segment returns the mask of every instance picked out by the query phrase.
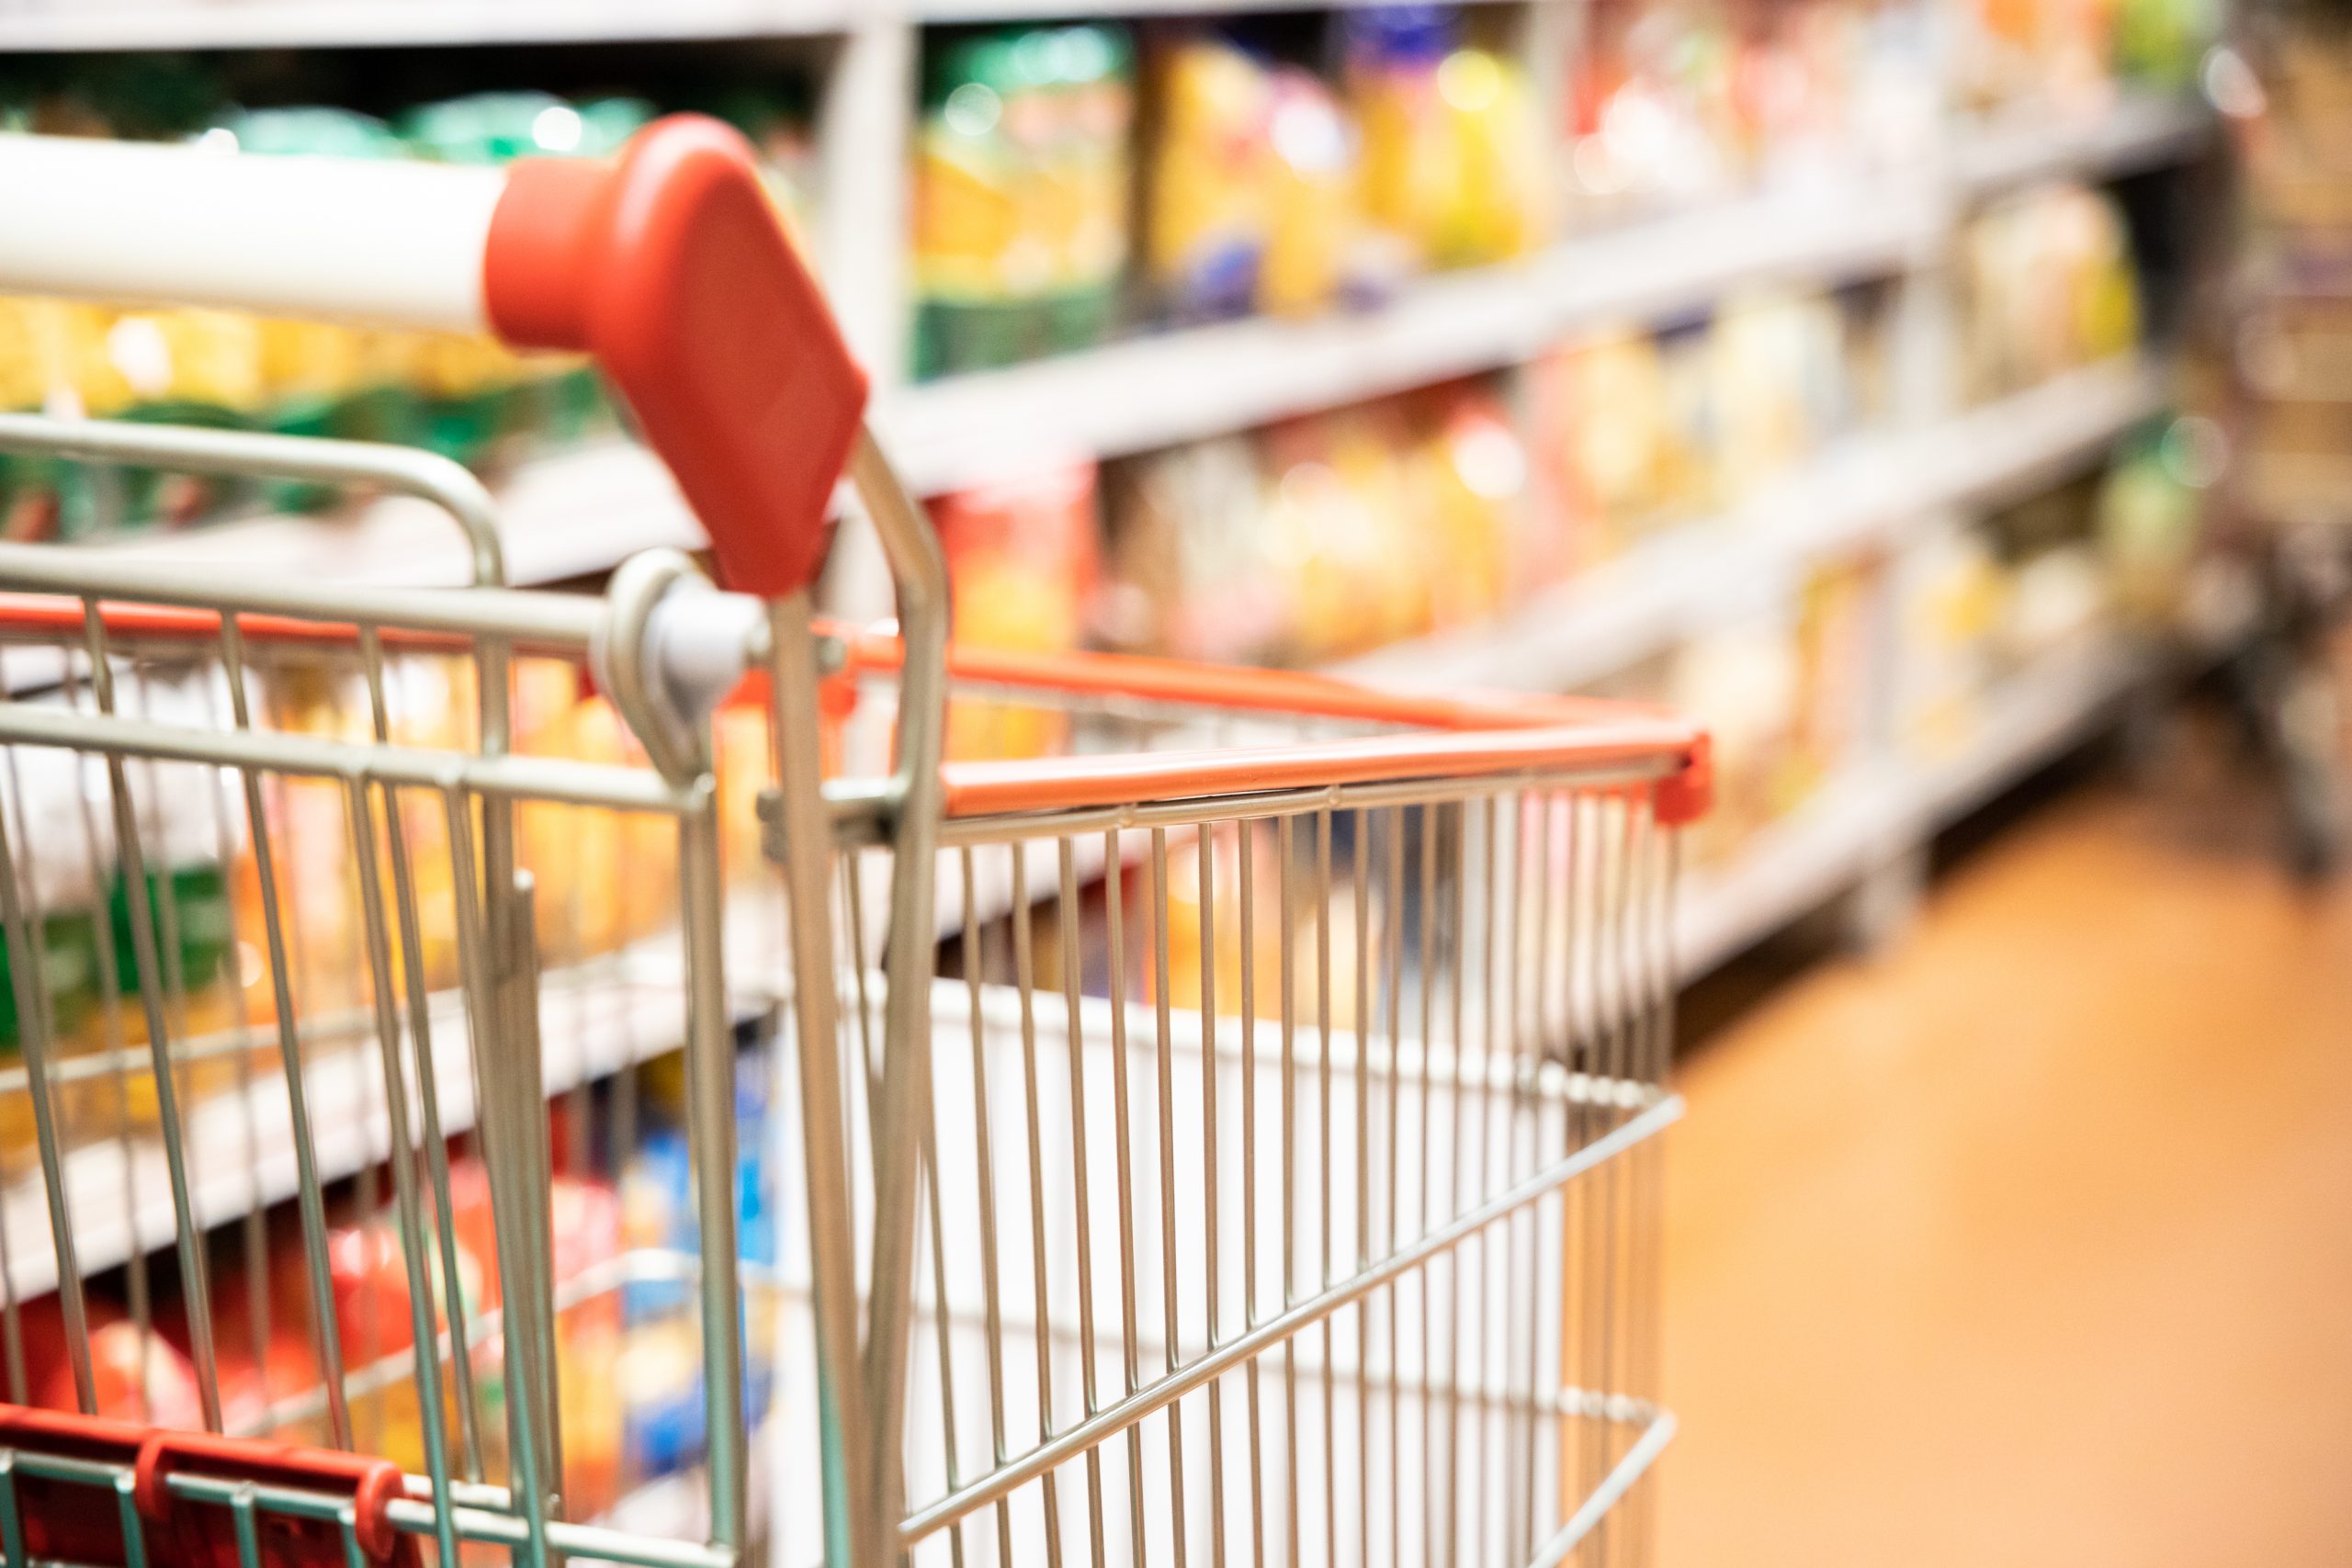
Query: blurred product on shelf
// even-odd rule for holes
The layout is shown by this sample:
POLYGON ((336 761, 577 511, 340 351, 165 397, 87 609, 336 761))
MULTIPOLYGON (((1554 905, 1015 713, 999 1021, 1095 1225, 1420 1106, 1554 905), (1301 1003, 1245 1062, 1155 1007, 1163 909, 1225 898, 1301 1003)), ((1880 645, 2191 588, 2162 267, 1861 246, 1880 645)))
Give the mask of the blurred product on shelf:
POLYGON ((2122 88, 2177 94, 2192 88, 2203 53, 2221 30, 2219 0, 1973 0, 1956 8, 1956 91, 1963 107, 1983 110, 2019 107, 2080 116, 2104 109, 2122 88))
POLYGON ((1799 185, 1861 168, 1899 167, 1920 157, 1936 131, 1933 23, 1924 8, 1859 0, 1804 0, 1748 9, 1711 0, 1600 0, 1583 12, 1586 30, 1572 62, 1566 180, 1574 216, 1589 220, 1646 207, 1714 197, 1748 184, 1799 185))
POLYGON ((2062 185, 2033 189, 1995 203, 1972 218, 1962 231, 1960 248, 1964 345, 1964 395, 1972 401, 1984 401, 2041 384, 2069 369, 2109 359, 2132 348, 2142 336, 2140 290, 2125 219, 2111 194, 2080 186, 2062 185))
MULTIPOLYGON (((630 1489, 701 1462, 707 1438, 707 1416, 701 1378, 700 1333, 691 1272, 631 1268, 617 1297, 621 1309, 620 1350, 603 1377, 625 1395, 617 1442, 622 1483, 630 1489)), ((754 1432, 763 1424, 775 1398, 780 1328, 775 1270, 782 1261, 778 1156, 772 1121, 773 1058, 763 1051, 739 1054, 736 1070, 738 1251, 746 1269, 744 1419, 754 1432)), ((619 1187, 622 1247, 631 1258, 666 1258, 683 1266, 698 1257, 699 1235, 684 1123, 684 1057, 674 1054, 650 1061, 638 1074, 647 1123, 625 1168, 619 1187)))
POLYGON ((926 64, 923 109, 917 134, 913 202, 914 366, 918 377, 983 368, 1090 345, 1108 334, 1127 259, 1134 90, 1133 45, 1125 29, 1109 25, 1005 29, 957 37, 934 47, 926 64))
MULTIPOLYGON (((1075 464, 941 499, 931 507, 951 577, 953 637, 962 646, 1038 654, 1065 653, 1084 645, 1089 600, 1096 589, 1098 534, 1096 468, 1091 462, 1075 464)), ((952 759, 1034 757, 1061 750, 1068 729, 1067 716, 1038 705, 963 698, 949 703, 946 754, 952 759)))
POLYGON ((2032 682, 2039 670, 2123 628, 2162 629, 2185 611, 2203 525, 2196 473, 2184 462, 2185 421, 2153 425, 2123 441, 2113 461, 2101 470, 1993 513, 1973 525, 1939 527, 1923 538, 1898 601, 1905 683, 1896 701, 1901 745, 1908 754, 1931 762, 1961 754, 1977 738, 1991 698, 2015 682, 2032 682))
MULTIPOLYGON (((108 307, 50 299, 0 299, 0 408, 417 444, 483 470, 499 471, 533 454, 612 434, 619 420, 593 371, 565 355, 513 354, 482 336, 378 330, 209 310, 108 307)), ((499 164, 521 155, 606 156, 658 111, 650 102, 624 95, 566 98, 537 91, 492 91, 405 107, 390 122, 347 108, 300 105, 241 107, 236 73, 191 61, 134 56, 108 64, 97 59, 18 62, 0 73, 0 128, 192 141, 224 156, 409 157, 459 164, 499 164)), ((123 530, 185 526, 241 509, 323 512, 344 499, 336 487, 293 481, 253 482, 0 456, 0 537, 74 539, 123 530)), ((769 155, 772 189, 797 223, 807 219, 790 182, 808 170, 805 108, 789 91, 736 87, 703 95, 769 155)))
POLYGON ((1826 562, 1782 581, 1756 583, 1749 603, 1661 657, 1603 685, 1610 694, 1661 701, 1708 724, 1714 750, 1716 805, 1704 824, 1693 824, 1689 852, 1697 864, 1725 864, 1758 832, 1804 806, 1857 751, 1860 689, 1869 667, 1869 605, 1880 561, 1864 558, 1826 562))
POLYGON ((1302 665, 1334 659, 1442 627, 1478 622, 1496 613, 1522 585, 1516 571, 1525 542, 1527 462, 1507 411, 1489 389, 1467 383, 1290 422, 1253 436, 1208 441, 1138 461, 1121 472, 1111 494, 1111 582, 1102 620, 1109 641, 1130 649, 1228 661, 1302 665))
POLYGON ((1453 7, 1411 5, 1347 11, 1340 17, 1348 96, 1362 130, 1363 202, 1368 221, 1416 266, 1474 266, 1528 254, 1546 238, 1544 153, 1532 87, 1521 66, 1491 51, 1462 45, 1453 7))
MULTIPOLYGON (((584 1130, 560 1116, 548 1219, 559 1298, 556 1347, 566 1495, 580 1517, 601 1515, 628 1492, 700 1462, 707 1433, 693 1271, 699 1235, 683 1127, 684 1056, 673 1052, 631 1070, 632 1122, 626 1129, 612 1111, 619 1084, 599 1087, 600 1124, 631 1147, 592 1151, 623 1165, 619 1182, 585 1173, 570 1139, 584 1130)), ((328 1196, 347 1219, 326 1234, 327 1284, 354 1437, 361 1448, 421 1471, 427 1439, 413 1382, 404 1371, 415 1342, 406 1246, 379 1168, 328 1196)), ((264 1222, 268 1239, 262 1295, 254 1294, 244 1256, 226 1235, 210 1268, 213 1346, 225 1428, 235 1433, 311 1444, 331 1441, 306 1259, 288 1213, 264 1222)), ((148 1263, 130 1298, 150 1300, 153 1326, 143 1333, 119 1302, 119 1285, 104 1282, 87 1298, 98 1413, 192 1431, 205 1425, 184 1304, 174 1275, 148 1263)), ((476 1325, 468 1365, 477 1403, 480 1472, 498 1481, 506 1463, 504 1343, 493 1325, 503 1304, 488 1175, 480 1161, 452 1155, 447 1169, 451 1225, 446 1258, 437 1233, 425 1240, 434 1332, 448 1332, 451 1258, 458 1303, 476 1325)), ((768 1133, 772 1056, 755 1049, 737 1056, 738 1229, 752 1299, 770 1303, 779 1254, 777 1168, 768 1133)), ((77 1404, 57 1298, 50 1294, 14 1304, 37 1403, 66 1410, 77 1404)), ((775 1396, 776 1313, 747 1312, 746 1413, 756 1429, 775 1396)), ((445 1349, 441 1371, 452 1467, 463 1469, 456 1376, 445 1349)))
POLYGON ((1453 8, 1413 5, 1340 16, 1340 85, 1223 29, 1190 25, 1154 39, 1144 54, 1149 94, 1140 138, 1131 136, 1135 47, 1125 31, 1106 26, 1039 28, 954 35, 930 51, 915 171, 915 371, 920 378, 995 367, 1093 344, 1112 330, 1127 263, 1130 178, 1143 182, 1137 270, 1143 316, 1182 324, 1259 313, 1298 314, 1383 298, 1413 271, 1492 263, 1529 253, 1546 234, 1543 147, 1531 85, 1515 61, 1461 42, 1453 8))
POLYGON ((1621 328, 1596 331, 1539 360, 1530 370, 1537 457, 1555 537, 1554 575, 1571 571, 1618 555, 1655 531, 1734 504, 1838 439, 1885 414, 1884 299, 1879 290, 1858 288, 1833 295, 1758 290, 1727 298, 1710 318, 1646 333, 1621 328))
MULTIPOLYGON (((53 1054, 76 1062, 53 1086, 62 1139, 71 1148, 153 1131, 159 1109, 153 1077, 143 1070, 150 1014, 135 1003, 141 990, 168 994, 173 1040, 188 1053, 179 1077, 183 1111, 278 1070, 270 1023, 279 1016, 260 874, 243 796, 232 777, 190 763, 134 763, 122 774, 143 861, 149 942, 142 953, 107 776, 56 750, 24 747, 0 773, 0 804, 19 852, 26 926, 42 953, 44 1030, 53 1054), (97 1059, 113 1051, 128 1066, 101 1071, 97 1059)), ((593 979, 595 960, 668 936, 677 916, 672 900, 646 890, 674 886, 675 823, 656 815, 532 802, 515 815, 516 862, 533 876, 540 963, 593 979)), ((360 865, 344 784, 281 776, 261 792, 282 907, 297 912, 286 932, 283 977, 317 1055, 345 1057, 368 1048, 360 865)), ((244 653, 247 700, 256 728, 357 740, 374 735, 369 688, 357 651, 253 645, 244 653)), ((447 817, 430 791, 402 791, 396 797, 416 946, 401 937, 401 960, 435 998, 436 1028, 463 1032, 453 992, 459 981, 447 817)), ((511 714, 514 747, 520 753, 617 763, 637 754, 621 721, 572 662, 525 657, 513 666, 511 714)), ((414 651, 383 659, 384 725, 395 744, 464 750, 475 740, 477 671, 465 658, 414 651)), ((763 707, 738 703, 718 713, 715 740, 724 863, 735 886, 749 885, 763 863, 753 797, 770 774, 763 707)), ((118 713, 211 731, 226 728, 232 696, 216 663, 117 662, 118 713)), ((32 1168, 35 1129, 29 1094, 22 1081, 0 1087, 0 1179, 32 1168)), ((0 1062, 12 1064, 24 1034, 14 995, 0 987, 0 1062)), ((18 702, 88 712, 93 705, 86 682, 18 702)))

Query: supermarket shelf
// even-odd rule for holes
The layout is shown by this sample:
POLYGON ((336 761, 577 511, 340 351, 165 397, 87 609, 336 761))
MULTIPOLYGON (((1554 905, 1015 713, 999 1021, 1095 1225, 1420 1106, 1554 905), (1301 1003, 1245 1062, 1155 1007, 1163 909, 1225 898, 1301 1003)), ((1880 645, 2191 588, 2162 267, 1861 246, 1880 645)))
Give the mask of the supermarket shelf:
POLYGON ((899 392, 882 409, 882 429, 916 486, 933 493, 1022 472, 1069 457, 1131 454, 1527 360, 1578 329, 1614 320, 1654 319, 1701 310, 1737 284, 1772 280, 1836 281, 1901 268, 1929 237, 1928 206, 1892 186, 1744 197, 1568 241, 1525 263, 1425 278, 1381 308, 1303 321, 1256 319, 1163 333, 1031 365, 953 378, 899 392))
POLYGON ((2196 101, 2143 96, 2124 97, 2102 112, 2054 118, 2049 110, 2005 115, 1963 130, 1958 141, 1957 176, 1963 190, 1979 195, 2020 183, 2069 176, 2108 179, 2181 161, 2202 152, 2215 130, 2211 111, 2196 101))
MULTIPOLYGON (((547 976, 544 985, 543 1081, 548 1096, 677 1047, 685 1001, 673 941, 671 954, 631 953, 547 976)), ((194 1098, 184 1108, 186 1146, 200 1155, 190 1165, 193 1206, 199 1227, 208 1228, 295 1195, 298 1184, 287 1086, 272 1055, 254 1066, 249 1087, 227 1086, 194 1098)), ((167 1165, 159 1135, 143 1132, 122 1143, 86 1144, 67 1153, 62 1172, 78 1265, 85 1275, 170 1245, 175 1235, 167 1165)), ((305 1085, 322 1179, 334 1181, 383 1158, 390 1144, 372 1022, 351 1016, 345 1046, 305 1054, 305 1085)), ((17 1171, 0 1194, 0 1222, 7 1238, 7 1280, 19 1299, 55 1289, 57 1272, 42 1177, 36 1168, 17 1171)), ((458 997, 435 996, 430 1023, 445 1134, 471 1127, 475 1110, 467 1027, 458 997)), ((232 1073, 232 1057, 216 1056, 213 1065, 223 1076, 232 1073)), ((274 1038, 265 1029, 256 1043, 274 1053, 274 1038)))
POLYGON ((859 0, 672 0, 654 6, 633 0, 21 0, 0 9, 0 50, 30 51, 418 45, 619 40, 799 35, 843 30, 860 13, 859 0))
MULTIPOLYGON (((1381 308, 1304 321, 1252 320, 1167 333, 1051 360, 895 390, 881 400, 877 423, 914 486, 930 494, 1020 473, 1062 458, 1131 454, 1523 361, 1583 327, 1694 312, 1743 283, 1836 280, 1901 269, 1918 260, 1938 236, 1933 207, 1910 181, 1877 185, 1752 195, 1571 240, 1526 263, 1422 279, 1381 308)), ((542 582, 604 570, 638 547, 699 545, 704 537, 659 463, 636 447, 619 444, 530 463, 501 489, 512 581, 542 582)), ((466 562, 447 523, 421 503, 395 500, 345 522, 260 517, 128 546, 157 558, 258 564, 319 578, 433 584, 462 581, 466 562)), ((2044 171, 2153 162, 2208 133, 2204 118, 2177 104, 2129 99, 2108 117, 2054 133, 2044 124, 1977 132, 1962 162, 1980 187, 2044 171)), ((686 4, 679 25, 718 27, 718 15, 784 14, 777 0, 760 6, 686 4)), ((42 17, 105 17, 130 12, 103 8, 0 17, 0 43, 42 17)), ((311 0, 187 7, 234 14, 307 10, 311 0)), ((831 0, 781 0, 813 18, 831 0)), ((1870 482, 1849 473, 1827 481, 1842 491, 1870 482)), ((433 13, 440 0, 390 7, 433 13)), ((592 6, 582 34, 603 26, 592 6)))
MULTIPOLYGON (((1749 851, 1723 873, 1693 874, 1678 915, 1677 946, 1685 975, 1701 973, 1845 889, 1877 863, 1981 807, 2052 760, 2095 736, 2132 690, 2170 656, 2114 628, 2090 628, 2009 677, 1989 696, 1973 739, 1951 757, 1905 765, 1860 765, 1826 786, 1793 817, 1763 831, 1749 851)), ((2243 605, 2180 653, 2192 663, 2213 659, 2241 645, 2252 629, 2251 605, 2243 605)))
POLYGON ((1808 910, 1820 906, 1859 877, 1901 820, 1901 783, 1888 769, 1860 766, 1826 784, 1795 815, 1762 831, 1735 863, 1713 873, 1693 873, 1679 902, 1675 934, 1678 958, 1685 976, 1702 974, 1808 910))
POLYGON ((1881 539, 1929 511, 1966 504, 1989 504, 2047 485, 2164 405, 2164 378, 2152 364, 2135 359, 2089 368, 1925 430, 1859 438, 1718 517, 1683 525, 1552 591, 1494 626, 1415 640, 1342 664, 1336 672, 1402 689, 1488 688, 1559 690, 1593 682, 1781 593, 1807 564, 1881 539))
MULTIPOLYGON (((642 447, 617 442, 527 463, 497 491, 509 581, 516 584, 544 583, 605 570, 637 550, 663 546, 696 549, 707 541, 662 465, 642 447)), ((148 558, 186 564, 249 565, 291 578, 422 586, 461 586, 469 581, 469 557, 455 522, 427 503, 402 497, 379 501, 352 517, 268 516, 239 519, 180 533, 135 536, 111 547, 148 558)))
POLYGON ((2150 656, 2117 634, 2086 634, 2077 642, 2043 656, 2031 668, 2013 677, 1991 700, 1973 742, 1958 756, 1917 770, 1906 793, 1911 831, 1923 833, 1975 809, 2031 773, 2038 765, 2087 737, 2149 667, 2150 656))
POLYGON ((1983 805, 2066 749, 2086 739, 2149 666, 2147 656, 2120 636, 2101 631, 2044 657, 1993 696, 1974 739, 1951 758, 1920 765, 1861 764, 1826 786, 1792 817, 1764 830, 1736 863, 1715 874, 1693 874, 1679 910, 1676 937, 1684 975, 1701 974, 1846 889, 1877 864, 1983 805))

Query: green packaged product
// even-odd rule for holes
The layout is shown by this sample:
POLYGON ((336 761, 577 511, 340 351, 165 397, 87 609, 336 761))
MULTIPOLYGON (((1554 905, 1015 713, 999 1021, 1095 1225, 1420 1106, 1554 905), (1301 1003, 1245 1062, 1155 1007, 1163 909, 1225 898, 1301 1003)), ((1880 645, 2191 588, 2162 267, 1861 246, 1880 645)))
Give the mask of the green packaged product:
POLYGON ((1114 318, 1118 286, 1126 265, 1134 90, 1133 47, 1125 30, 1106 26, 1070 26, 989 32, 955 39, 936 50, 930 62, 917 149, 914 265, 918 308, 915 355, 918 375, 978 368, 1088 345, 1105 335, 1114 318))

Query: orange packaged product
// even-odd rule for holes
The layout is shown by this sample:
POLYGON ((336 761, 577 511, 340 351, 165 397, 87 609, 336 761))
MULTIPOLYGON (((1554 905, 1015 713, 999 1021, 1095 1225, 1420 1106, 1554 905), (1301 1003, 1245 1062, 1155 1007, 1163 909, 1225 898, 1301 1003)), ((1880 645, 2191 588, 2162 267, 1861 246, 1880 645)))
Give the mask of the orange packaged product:
MULTIPOLYGON (((1083 642, 1085 611, 1097 574, 1096 466, 1085 461, 945 497, 932 511, 949 568, 953 637, 959 645, 1009 651, 1055 653, 1072 651, 1083 642)), ((1061 750, 1067 732, 1067 717, 1048 709, 990 702, 950 700, 945 755, 952 759, 1035 757, 1061 750)))

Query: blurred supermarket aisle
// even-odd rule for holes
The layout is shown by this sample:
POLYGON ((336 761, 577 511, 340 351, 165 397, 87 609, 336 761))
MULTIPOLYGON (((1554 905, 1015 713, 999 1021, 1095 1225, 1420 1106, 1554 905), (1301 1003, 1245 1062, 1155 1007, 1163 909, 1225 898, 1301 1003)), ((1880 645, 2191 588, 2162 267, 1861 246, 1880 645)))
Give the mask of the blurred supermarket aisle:
POLYGON ((1915 937, 1882 961, 1838 963, 1782 990, 1693 1054, 1683 1080, 1692 1112, 1671 1150, 1666 1391, 1684 1421, 1665 1480, 1664 1564, 2319 1564, 2352 1558, 2351 1233, 2340 1223, 2352 1176, 2352 886, 2301 897, 2281 877, 2245 794, 2177 772, 2148 800, 2101 784, 2069 792, 1964 863, 1939 886, 1915 937))

